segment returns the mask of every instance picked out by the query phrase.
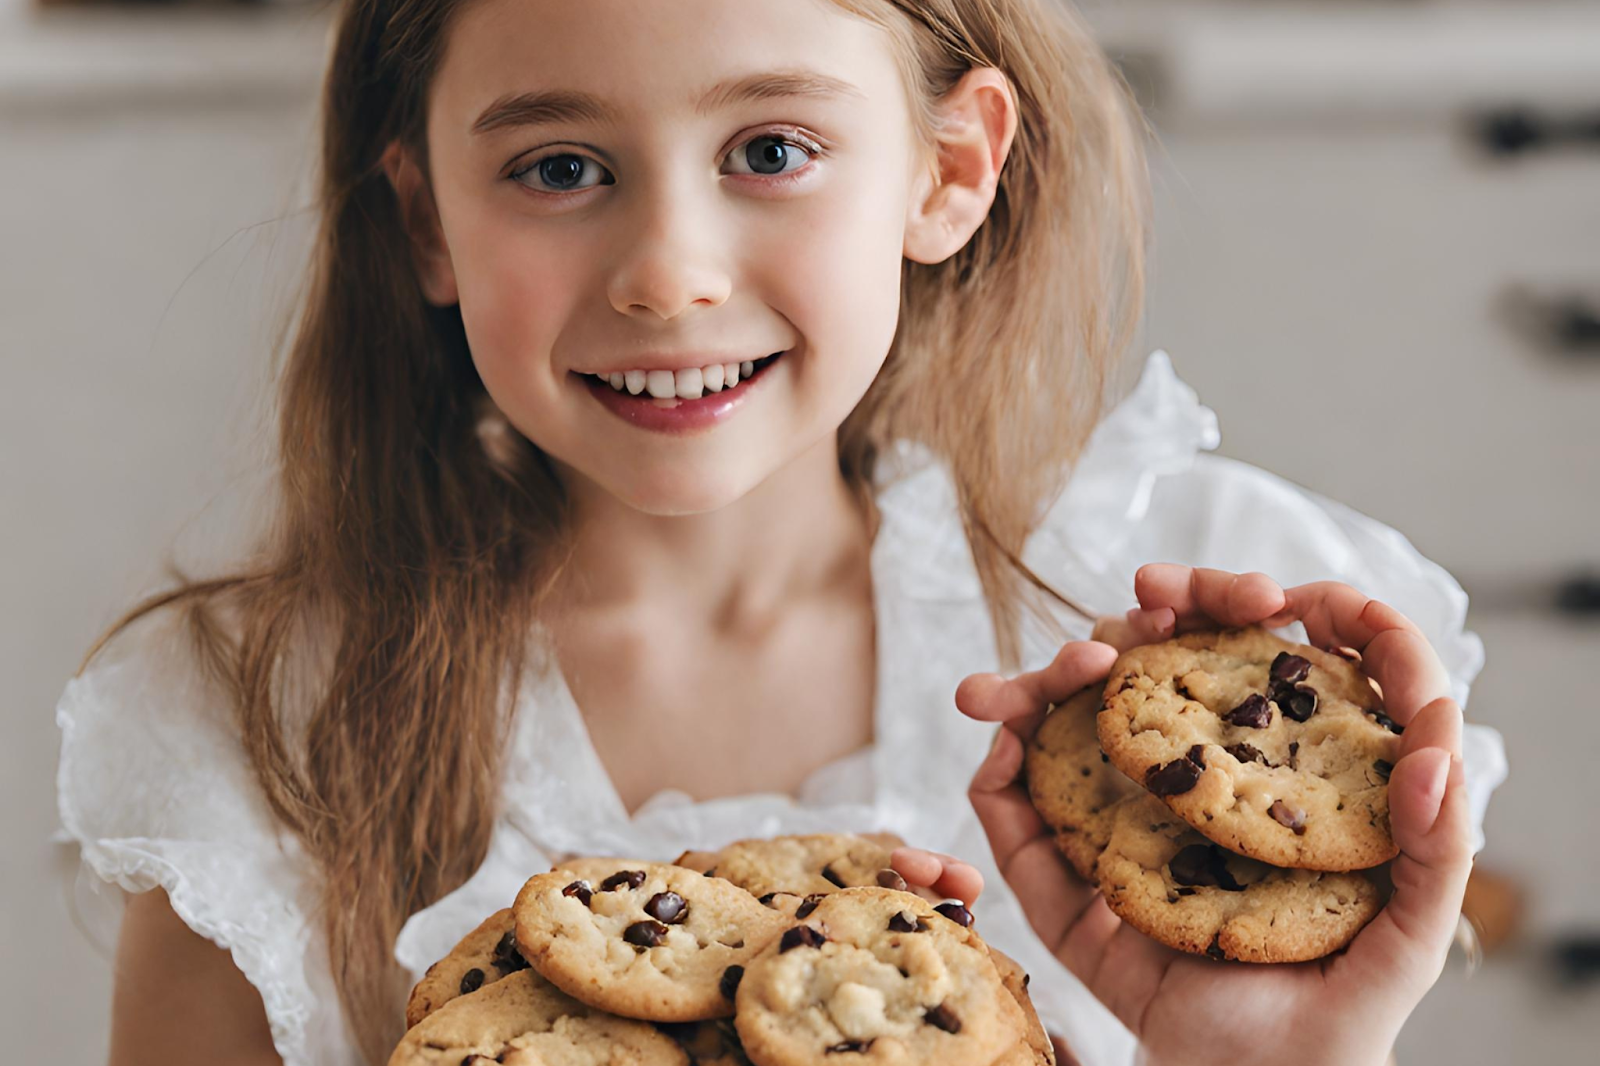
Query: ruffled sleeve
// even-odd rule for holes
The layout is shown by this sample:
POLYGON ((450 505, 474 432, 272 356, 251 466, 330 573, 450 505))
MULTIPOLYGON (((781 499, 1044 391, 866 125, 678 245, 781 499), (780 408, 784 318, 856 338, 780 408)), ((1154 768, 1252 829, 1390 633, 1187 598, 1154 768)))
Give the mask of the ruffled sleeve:
MULTIPOLYGON (((1465 627, 1467 595, 1447 571, 1424 556, 1397 530, 1249 464, 1210 454, 1220 441, 1215 416, 1176 374, 1165 352, 1152 354, 1135 390, 1099 425, 1066 490, 1051 509, 1026 557, 1041 573, 1053 575, 1097 613, 1118 614, 1133 604, 1133 575, 1142 564, 1159 561, 1265 573, 1286 586, 1319 580, 1341 580, 1403 612, 1423 630, 1449 673, 1453 696, 1466 708, 1470 686, 1484 662, 1482 641, 1465 627)), ((1495 729, 1468 723, 1464 736, 1464 760, 1478 849, 1483 845, 1482 822, 1490 793, 1506 776, 1503 740, 1495 729)))
POLYGON ((263 998, 276 1048, 287 1066, 355 1062, 326 961, 325 939, 307 921, 315 906, 316 882, 294 836, 280 829, 260 792, 232 724, 228 702, 194 662, 180 621, 159 612, 123 631, 63 692, 55 715, 63 737, 58 772, 59 838, 77 842, 81 861, 79 905, 96 911, 83 916, 89 928, 112 930, 120 919, 122 895, 164 887, 176 914, 193 930, 226 949, 263 998))

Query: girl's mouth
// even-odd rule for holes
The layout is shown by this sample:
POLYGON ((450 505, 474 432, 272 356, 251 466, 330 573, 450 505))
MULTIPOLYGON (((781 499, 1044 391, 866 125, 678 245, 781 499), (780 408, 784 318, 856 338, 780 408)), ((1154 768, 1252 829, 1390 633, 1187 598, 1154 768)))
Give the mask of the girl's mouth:
POLYGON ((756 360, 691 368, 675 371, 654 371, 634 370, 613 372, 609 374, 581 374, 584 378, 607 385, 615 392, 647 401, 658 401, 657 405, 670 408, 680 402, 691 402, 739 388, 763 369, 785 353, 779 352, 756 360))
POLYGON ((741 406, 759 381, 767 380, 787 350, 752 361, 675 371, 626 371, 602 375, 573 372, 581 385, 608 410, 640 428, 669 433, 689 433, 706 429, 728 417, 741 406))

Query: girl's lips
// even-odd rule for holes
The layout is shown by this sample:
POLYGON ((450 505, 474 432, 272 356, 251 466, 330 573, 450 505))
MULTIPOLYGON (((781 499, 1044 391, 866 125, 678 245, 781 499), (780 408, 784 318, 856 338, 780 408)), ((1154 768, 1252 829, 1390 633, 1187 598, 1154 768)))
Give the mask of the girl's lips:
POLYGON ((786 352, 757 369, 750 378, 741 380, 733 389, 704 395, 696 400, 658 400, 646 394, 635 395, 615 389, 606 381, 591 375, 578 374, 579 384, 606 408, 630 424, 656 432, 682 434, 704 431, 731 417, 753 391, 761 388, 769 374, 784 363, 786 352))

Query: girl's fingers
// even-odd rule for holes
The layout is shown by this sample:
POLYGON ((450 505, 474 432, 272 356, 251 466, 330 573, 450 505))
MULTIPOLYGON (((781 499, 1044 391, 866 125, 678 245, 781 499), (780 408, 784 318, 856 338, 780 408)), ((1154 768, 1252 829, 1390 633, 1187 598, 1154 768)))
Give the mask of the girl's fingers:
POLYGON ((1309 642, 1319 647, 1352 647, 1362 654, 1362 670, 1377 682, 1383 695, 1387 715, 1405 726, 1422 707, 1449 694, 1449 677, 1433 648, 1417 626, 1397 610, 1340 582, 1318 582, 1288 589, 1286 608, 1268 624, 1281 625, 1299 619, 1305 626, 1309 642))
POLYGON ((891 857, 891 865, 910 885, 930 889, 941 897, 957 899, 969 906, 977 900, 984 886, 982 874, 976 868, 951 856, 910 847, 896 848, 891 857))
POLYGON ((1140 568, 1135 575, 1135 590, 1140 606, 1147 610, 1170 608, 1175 614, 1177 632, 1214 626, 1242 626, 1261 622, 1283 611, 1286 602, 1283 589, 1267 575, 1259 573, 1235 574, 1227 571, 1170 564, 1149 564, 1140 568))
POLYGON ((1283 609, 1269 621, 1268 625, 1283 625, 1295 620, 1303 622, 1311 642, 1318 646, 1346 646, 1361 650, 1379 633, 1389 629, 1409 629, 1420 634, 1420 630, 1399 611, 1371 598, 1344 582, 1320 581, 1293 587, 1286 591, 1286 602, 1283 609))
POLYGON ((1383 631, 1373 638, 1362 653, 1362 670, 1379 685, 1387 714, 1400 724, 1408 727, 1420 710, 1435 701, 1449 696, 1450 688, 1448 673, 1428 640, 1414 630, 1397 628, 1383 631))
POLYGON ((1114 647, 1094 641, 1078 641, 1064 645, 1052 662, 1040 670, 1023 673, 1009 680, 997 674, 973 674, 964 679, 956 690, 955 701, 962 713, 977 720, 1011 723, 1014 730, 1028 737, 1050 704, 1058 703, 1091 684, 1104 680, 1118 653, 1114 647))
POLYGON ((1123 618, 1103 617, 1097 621, 1092 636, 1093 640, 1111 645, 1120 652, 1169 639, 1174 634, 1176 615, 1170 608, 1158 608, 1151 610, 1132 608, 1123 618))
POLYGON ((1415 982, 1413 991, 1419 995, 1438 977, 1457 927, 1463 894, 1472 863, 1470 819, 1460 748, 1461 712, 1453 700, 1439 699, 1420 710, 1405 735, 1402 756, 1390 773, 1389 794, 1391 827, 1401 852, 1390 868, 1395 892, 1382 912, 1366 927, 1334 969, 1352 970, 1359 985, 1389 967, 1400 967, 1415 982))

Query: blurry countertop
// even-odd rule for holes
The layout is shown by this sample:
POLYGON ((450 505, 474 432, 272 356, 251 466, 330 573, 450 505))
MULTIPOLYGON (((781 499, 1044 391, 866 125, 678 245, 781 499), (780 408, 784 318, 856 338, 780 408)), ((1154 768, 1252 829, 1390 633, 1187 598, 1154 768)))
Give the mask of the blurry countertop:
MULTIPOLYGON (((1328 114, 1392 118, 1519 102, 1550 106, 1600 107, 1600 4, 1578 0, 1080 0, 1087 18, 1134 78, 1152 83, 1158 122, 1328 114)), ((161 100, 216 103, 310 96, 319 82, 335 0, 276 0, 247 7, 56 8, 38 12, 27 0, 0 0, 0 109, 81 105, 115 107, 161 100)))

